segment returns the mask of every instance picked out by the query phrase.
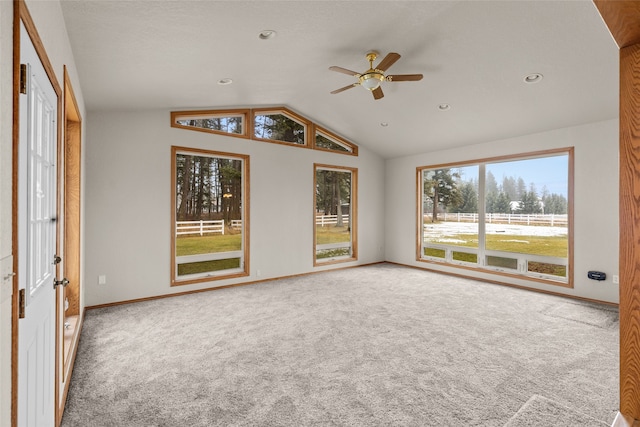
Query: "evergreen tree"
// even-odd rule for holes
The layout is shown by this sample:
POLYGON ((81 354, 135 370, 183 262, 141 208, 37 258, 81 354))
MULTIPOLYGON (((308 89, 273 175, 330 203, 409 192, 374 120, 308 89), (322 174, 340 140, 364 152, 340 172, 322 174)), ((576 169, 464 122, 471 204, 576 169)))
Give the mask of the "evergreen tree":
POLYGON ((457 186, 456 180, 460 178, 459 174, 448 169, 429 170, 425 174, 423 187, 424 195, 431 200, 432 214, 432 222, 437 221, 438 208, 446 209, 447 207, 459 205, 461 201, 461 196, 457 186))
POLYGON ((466 213, 478 213, 478 196, 474 182, 469 181, 458 184, 459 188, 461 202, 453 208, 453 212, 466 213))
POLYGON ((493 210, 494 213, 510 213, 511 211, 510 197, 503 191, 500 191, 494 203, 493 210))
POLYGON ((494 176, 491 171, 487 171, 485 181, 485 211, 488 213, 492 213, 496 212, 496 204, 498 197, 499 190, 497 182, 494 176))
POLYGON ((502 187, 502 191, 506 194, 510 201, 513 200, 518 200, 517 194, 516 183, 516 179, 513 177, 504 177, 503 180, 502 187))
POLYGON ((542 200, 544 204, 544 212, 547 214, 567 214, 567 199, 562 195, 553 193, 542 197, 542 200))
POLYGON ((540 204, 539 199, 535 191, 525 191, 520 201, 519 208, 519 212, 525 214, 534 214, 541 213, 542 209, 540 204))
POLYGON ((521 200, 523 196, 526 191, 526 185, 524 181, 521 177, 518 177, 516 187, 516 192, 515 196, 512 200, 521 200))

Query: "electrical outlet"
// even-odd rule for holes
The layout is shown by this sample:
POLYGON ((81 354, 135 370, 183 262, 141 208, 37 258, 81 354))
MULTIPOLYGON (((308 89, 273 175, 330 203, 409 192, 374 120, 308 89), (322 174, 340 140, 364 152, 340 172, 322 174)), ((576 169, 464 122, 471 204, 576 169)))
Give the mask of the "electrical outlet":
POLYGON ((98 278, 98 285, 106 285, 106 275, 99 275, 98 278))
POLYGON ((619 284, 619 277, 618 275, 614 275, 613 274, 612 279, 613 284, 619 284))

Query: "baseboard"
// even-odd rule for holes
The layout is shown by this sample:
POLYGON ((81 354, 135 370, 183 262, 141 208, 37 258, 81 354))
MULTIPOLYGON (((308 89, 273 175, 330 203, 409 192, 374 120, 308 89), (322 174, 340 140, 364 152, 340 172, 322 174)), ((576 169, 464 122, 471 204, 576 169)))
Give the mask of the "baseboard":
POLYGON ((90 306, 85 307, 85 310, 97 309, 115 306, 135 303, 167 298, 182 296, 192 294, 212 291, 242 286, 254 285, 278 280, 285 279, 308 276, 329 271, 357 268, 374 265, 386 263, 384 260, 377 262, 327 269, 320 270, 297 274, 263 279, 244 282, 226 285, 217 286, 208 288, 154 296, 128 300, 90 306))

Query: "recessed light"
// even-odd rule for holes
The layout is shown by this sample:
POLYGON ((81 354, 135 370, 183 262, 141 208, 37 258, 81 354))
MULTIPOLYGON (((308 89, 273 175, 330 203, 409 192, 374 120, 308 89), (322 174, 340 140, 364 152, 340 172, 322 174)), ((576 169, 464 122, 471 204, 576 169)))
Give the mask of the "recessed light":
POLYGON ((382 122, 381 121, 380 126, 384 127, 388 127, 389 125, 390 124, 386 122, 382 122))
POLYGON ((438 109, 441 111, 447 111, 451 109, 451 108, 450 104, 444 103, 438 105, 438 109))
POLYGON ((230 78, 223 78, 217 81, 219 82, 216 82, 220 85, 228 85, 232 83, 234 81, 230 78))
POLYGON ((523 79, 524 82, 530 84, 539 82, 544 78, 543 74, 539 73, 533 73, 526 75, 523 79))
POLYGON ((262 30, 264 31, 260 32, 259 37, 260 39, 265 40, 271 39, 275 37, 277 33, 273 30, 262 30))

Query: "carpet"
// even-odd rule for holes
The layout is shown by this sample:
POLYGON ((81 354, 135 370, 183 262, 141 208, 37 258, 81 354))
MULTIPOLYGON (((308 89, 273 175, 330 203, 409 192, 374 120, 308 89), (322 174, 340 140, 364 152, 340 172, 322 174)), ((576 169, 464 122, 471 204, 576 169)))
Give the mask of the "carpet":
POLYGON ((592 324, 594 305, 549 295, 388 264, 337 270, 245 286, 87 311, 62 422, 62 427, 223 426, 503 426, 536 394, 570 410, 610 424, 618 411, 618 328, 592 324), (572 303, 571 317, 552 315, 562 312, 557 306, 572 303))
POLYGON ((619 328, 619 314, 618 309, 614 307, 584 302, 561 301, 542 310, 541 313, 546 315, 582 323, 602 328, 619 328))
POLYGON ((579 427, 608 427, 610 424, 604 422, 574 411, 542 396, 535 395, 528 401, 525 404, 504 427, 568 427, 572 426, 579 427))

